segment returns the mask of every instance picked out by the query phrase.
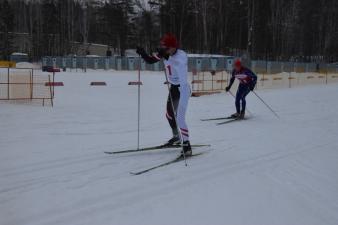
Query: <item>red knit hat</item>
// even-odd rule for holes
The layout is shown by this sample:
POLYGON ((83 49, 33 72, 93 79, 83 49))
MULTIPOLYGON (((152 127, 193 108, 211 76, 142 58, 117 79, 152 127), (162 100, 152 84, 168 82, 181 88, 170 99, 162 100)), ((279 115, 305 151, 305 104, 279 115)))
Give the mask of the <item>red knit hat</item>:
POLYGON ((164 35, 160 41, 161 46, 165 47, 166 48, 178 48, 178 42, 176 37, 174 37, 176 36, 170 33, 168 33, 164 35))
POLYGON ((242 67, 242 63, 240 59, 236 59, 234 63, 234 66, 237 67, 242 67))

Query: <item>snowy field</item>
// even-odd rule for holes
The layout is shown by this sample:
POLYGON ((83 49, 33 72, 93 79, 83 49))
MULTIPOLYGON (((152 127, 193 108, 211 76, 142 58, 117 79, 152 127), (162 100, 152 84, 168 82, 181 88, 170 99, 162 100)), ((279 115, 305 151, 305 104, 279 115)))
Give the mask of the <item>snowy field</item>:
MULTIPOLYGON (((188 160, 188 168, 182 162, 139 176, 131 176, 129 172, 144 169, 175 158, 179 150, 165 150, 156 152, 121 155, 105 155, 103 151, 122 150, 136 147, 137 133, 137 87, 126 85, 130 81, 136 79, 136 74, 128 72, 57 73, 57 80, 64 82, 65 86, 56 88, 55 108, 5 103, 0 103, 0 225, 239 225, 338 225, 338 219, 338 84, 310 86, 289 89, 257 91, 282 117, 278 121, 253 94, 248 96, 249 119, 217 127, 214 122, 203 122, 199 119, 228 115, 234 112, 232 96, 222 94, 191 99, 188 112, 188 121, 192 144, 209 144, 213 146, 198 149, 194 152, 206 152, 201 156, 188 160), (90 81, 107 81, 108 87, 89 87, 90 81)), ((162 73, 147 73, 142 75, 142 85, 141 146, 150 146, 164 143, 171 135, 164 115, 167 92, 162 73)))

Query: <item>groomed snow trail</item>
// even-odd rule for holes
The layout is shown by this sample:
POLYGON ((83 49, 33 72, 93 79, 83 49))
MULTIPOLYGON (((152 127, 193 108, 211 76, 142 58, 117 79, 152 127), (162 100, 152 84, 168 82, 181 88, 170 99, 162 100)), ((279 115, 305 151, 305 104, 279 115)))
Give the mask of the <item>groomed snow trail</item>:
MULTIPOLYGON (((203 156, 188 160, 188 168, 179 163, 138 176, 131 176, 129 172, 144 169, 175 158, 180 149, 121 155, 105 155, 103 151, 122 150, 136 147, 137 88, 126 84, 137 77, 135 72, 89 71, 88 73, 57 73, 57 80, 63 81, 66 86, 56 89, 55 108, 4 103, 0 103, 0 225, 162 225, 228 225, 338 225, 338 116, 338 84, 301 87, 291 89, 256 91, 279 113, 281 120, 276 119, 254 95, 248 95, 248 108, 253 113, 248 120, 217 126, 214 121, 203 122, 199 119, 226 116, 234 111, 232 96, 222 94, 191 99, 188 111, 188 123, 193 144, 211 144, 211 147, 197 149, 196 152, 207 152, 203 156), (90 87, 89 82, 98 80, 107 81, 108 87, 90 87)), ((161 73, 143 72, 142 79, 141 146, 159 145, 171 135, 165 117, 165 105, 167 90, 161 73)))

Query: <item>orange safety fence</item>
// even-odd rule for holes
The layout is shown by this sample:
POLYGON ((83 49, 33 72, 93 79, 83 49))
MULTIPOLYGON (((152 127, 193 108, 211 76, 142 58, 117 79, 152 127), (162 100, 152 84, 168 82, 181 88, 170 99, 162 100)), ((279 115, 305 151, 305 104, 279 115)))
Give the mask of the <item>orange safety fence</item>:
MULTIPOLYGON (((322 70, 321 73, 289 72, 274 74, 258 73, 257 76, 258 76, 256 88, 259 89, 287 88, 291 88, 297 86, 333 83, 338 81, 338 74, 334 72, 326 71, 324 74, 322 70)), ((226 71, 193 71, 190 75, 193 93, 193 96, 198 96, 211 94, 218 93, 222 92, 228 84, 230 78, 230 74, 226 71)), ((233 89, 237 88, 237 84, 233 85, 233 89)))
POLYGON ((0 101, 8 101, 16 103, 28 103, 39 102, 43 105, 48 103, 53 107, 54 88, 45 84, 49 83, 53 83, 51 75, 36 74, 33 69, 24 68, 20 69, 7 67, 8 68, 0 68, 0 101))

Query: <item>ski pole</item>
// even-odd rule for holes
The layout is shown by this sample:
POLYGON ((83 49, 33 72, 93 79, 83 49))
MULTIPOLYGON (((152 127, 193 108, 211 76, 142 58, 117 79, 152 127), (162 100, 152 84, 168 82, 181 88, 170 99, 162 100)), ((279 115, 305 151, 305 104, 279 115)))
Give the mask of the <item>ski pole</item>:
MULTIPOLYGON (((165 77, 167 86, 168 88, 169 95, 169 99, 171 103, 171 105, 174 115, 174 119, 178 132, 178 133, 180 137, 181 142, 181 146, 183 146, 183 140, 181 131, 179 126, 177 122, 177 114, 175 110, 173 100, 170 89, 170 85, 167 75, 166 69, 165 68, 164 73, 165 77)), ((186 156, 184 150, 182 150, 183 154, 184 162, 186 167, 188 165, 187 163, 186 156)))
POLYGON ((139 151, 140 147, 140 107, 141 101, 140 94, 141 78, 141 57, 139 54, 139 59, 138 76, 138 129, 137 144, 137 148, 139 151))
POLYGON ((263 100, 255 91, 251 91, 257 96, 258 100, 259 98, 260 100, 273 114, 278 118, 280 118, 278 114, 263 100))
POLYGON ((141 73, 140 68, 141 70, 141 57, 139 57, 139 61, 138 76, 138 81, 131 81, 127 84, 130 85, 137 85, 138 87, 138 98, 137 121, 137 150, 141 149, 140 148, 140 117, 141 109, 140 111, 141 105, 141 84, 142 86, 141 77, 141 73))
MULTIPOLYGON (((232 90, 229 90, 230 95, 235 99, 236 99, 235 95, 230 91, 232 90)), ((248 114, 251 114, 252 116, 252 114, 248 108, 246 108, 246 111, 250 113, 248 114)))

